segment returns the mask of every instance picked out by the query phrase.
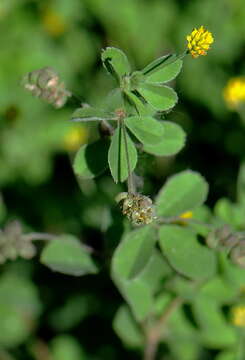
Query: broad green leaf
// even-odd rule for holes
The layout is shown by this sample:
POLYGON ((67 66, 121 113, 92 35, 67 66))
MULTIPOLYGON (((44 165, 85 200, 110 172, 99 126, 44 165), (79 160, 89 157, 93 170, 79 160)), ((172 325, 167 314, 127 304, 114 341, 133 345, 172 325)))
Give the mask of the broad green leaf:
POLYGON ((52 359, 55 360, 83 360, 87 359, 81 347, 79 342, 73 337, 69 335, 59 335, 54 338, 51 342, 51 347, 52 359))
POLYGON ((166 183, 160 191, 157 197, 156 202, 156 208, 158 216, 175 216, 179 215, 188 210, 192 210, 201 205, 206 199, 208 191, 208 184, 200 174, 189 170, 177 174, 171 177, 166 183))
POLYGON ((202 245, 200 245, 195 234, 190 229, 175 225, 162 225, 159 231, 159 236, 160 238, 159 243, 162 251, 171 266, 178 272, 192 279, 200 280, 203 279, 207 279, 215 275, 216 271, 216 257, 213 251, 202 245))
POLYGON ((235 330, 232 326, 228 324, 220 308, 217 303, 212 300, 205 297, 200 296, 193 304, 192 306, 195 318, 200 328, 200 334, 203 342, 205 346, 216 349, 228 347, 233 346, 237 342, 237 338, 235 330))
POLYGON ((113 328, 116 333, 125 345, 132 348, 140 348, 144 342, 144 340, 143 335, 139 326, 135 321, 131 313, 129 308, 125 305, 122 305, 118 310, 113 321, 113 328))
POLYGON ((112 276, 113 280, 125 299, 129 305, 134 315, 138 321, 142 320, 153 310, 154 302, 154 292, 159 285, 160 280, 166 271, 165 261, 154 250, 155 237, 154 233, 154 229, 149 226, 145 226, 127 234, 119 245, 114 254, 112 261, 112 276))
POLYGON ((41 311, 41 305, 36 288, 32 282, 21 275, 12 273, 6 273, 0 277, 0 319, 1 317, 0 326, 0 346, 5 347, 15 347, 25 341, 32 332, 41 311))
POLYGON ((145 83, 145 84, 141 86, 138 90, 140 94, 146 101, 148 103, 154 108, 158 111, 165 111, 170 109, 176 105, 178 98, 176 93, 172 88, 165 86, 159 86, 145 83))
POLYGON ((97 121, 108 120, 113 119, 114 115, 106 112, 102 110, 98 109, 89 106, 85 106, 75 110, 72 115, 71 120, 77 122, 97 121))
POLYGON ((108 156, 109 142, 105 139, 100 139, 95 142, 90 144, 86 144, 81 147, 77 153, 74 160, 73 167, 75 174, 81 178, 86 179, 91 179, 99 175, 107 168, 108 164, 108 156))
POLYGON ((163 135, 162 140, 160 143, 152 144, 145 144, 144 146, 144 150, 149 153, 152 154, 160 156, 171 156, 176 154, 184 147, 186 138, 186 134, 185 133, 180 126, 174 123, 166 121, 164 121, 161 123, 164 130, 164 134, 163 135))
POLYGON ((42 252, 41 257, 41 263, 47 266, 54 271, 57 271, 66 274, 70 275, 79 276, 87 274, 93 274, 97 272, 97 268, 86 249, 82 245, 79 240, 71 235, 62 235, 53 240, 48 243, 42 252))
POLYGON ((114 76, 120 78, 130 73, 130 65, 126 56, 123 52, 122 50, 112 47, 107 47, 106 49, 102 51, 102 60, 105 67, 109 73, 110 73, 114 76))
POLYGON ((174 79, 179 73, 182 67, 183 61, 179 59, 177 59, 177 60, 152 73, 148 73, 145 77, 146 82, 151 83, 165 83, 174 79))
MULTIPOLYGON (((128 169, 127 156, 125 144, 125 140, 122 127, 118 126, 113 135, 110 146, 108 156, 108 160, 111 173, 115 182, 122 182, 126 180, 128 176, 128 169)), ((126 136, 126 140, 128 149, 128 153, 130 166, 130 171, 133 171, 137 163, 137 152, 133 142, 132 142, 125 129, 126 136)))
POLYGON ((158 58, 149 64, 144 68, 141 71, 144 76, 149 75, 155 72, 160 70, 163 66, 164 67, 174 61, 175 61, 177 57, 176 54, 168 54, 158 58))
POLYGON ((124 120, 126 125, 130 130, 138 139, 140 141, 144 144, 153 144, 161 142, 163 138, 164 132, 164 128, 161 123, 152 117, 148 116, 132 116, 125 119, 124 120))

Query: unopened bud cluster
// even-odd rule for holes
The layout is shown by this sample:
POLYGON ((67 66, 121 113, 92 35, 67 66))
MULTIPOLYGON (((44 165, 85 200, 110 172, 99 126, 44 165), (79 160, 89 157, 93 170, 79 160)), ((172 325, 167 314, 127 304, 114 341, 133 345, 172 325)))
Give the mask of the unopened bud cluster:
POLYGON ((126 215, 127 217, 133 224, 138 225, 144 225, 149 224, 156 218, 152 201, 149 197, 136 193, 137 194, 130 193, 126 193, 122 201, 122 211, 123 215, 126 215))
POLYGON ((23 257, 21 258, 29 259, 36 255, 36 250, 33 244, 23 236, 22 229, 20 223, 16 221, 13 222, 8 224, 4 229, 5 230, 0 230, 0 264, 4 263, 8 260, 14 260, 18 257, 23 257))
POLYGON ((65 104, 67 100, 72 94, 65 89, 64 83, 60 81, 58 74, 50 67, 46 67, 29 73, 23 78, 23 84, 26 89, 31 92, 34 96, 38 97, 51 104, 56 108, 61 108, 65 104))
POLYGON ((207 245, 211 248, 215 249, 219 251, 226 251, 229 255, 232 262, 241 267, 245 269, 245 234, 241 233, 236 233, 232 232, 228 225, 224 225, 224 226, 214 230, 208 236, 206 240, 207 245))

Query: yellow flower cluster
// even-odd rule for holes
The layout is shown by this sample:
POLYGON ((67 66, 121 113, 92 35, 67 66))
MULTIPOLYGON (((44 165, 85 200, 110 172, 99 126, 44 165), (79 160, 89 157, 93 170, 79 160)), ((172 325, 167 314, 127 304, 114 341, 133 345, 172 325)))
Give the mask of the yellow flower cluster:
POLYGON ((71 128, 66 134, 63 139, 63 145, 64 149, 71 152, 75 151, 79 149, 81 145, 85 144, 88 138, 88 130, 84 127, 76 127, 78 126, 71 128))
POLYGON ((207 50, 209 50, 210 46, 214 41, 213 37, 211 32, 207 31, 202 25, 199 29, 194 29, 186 38, 188 42, 187 47, 193 58, 196 58, 201 55, 205 55, 207 54, 207 50))
POLYGON ((235 109, 238 105, 245 101, 245 77, 237 77, 235 78, 231 78, 224 89, 223 94, 225 100, 227 104, 231 109, 235 109))
POLYGON ((232 312, 232 322, 235 326, 244 327, 245 327, 245 305, 239 305, 241 306, 237 306, 233 307, 232 312))

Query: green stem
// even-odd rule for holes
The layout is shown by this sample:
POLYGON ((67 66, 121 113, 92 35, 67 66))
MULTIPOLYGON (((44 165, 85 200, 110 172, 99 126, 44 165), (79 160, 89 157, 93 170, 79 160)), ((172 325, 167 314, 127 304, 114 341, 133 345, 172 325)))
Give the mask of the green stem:
POLYGON ((120 119, 120 125, 122 130, 124 143, 125 147, 126 158, 128 174, 128 193, 132 193, 131 194, 135 193, 135 188, 133 180, 132 171, 130 165, 129 153, 128 149, 127 134, 125 126, 123 119, 120 119))

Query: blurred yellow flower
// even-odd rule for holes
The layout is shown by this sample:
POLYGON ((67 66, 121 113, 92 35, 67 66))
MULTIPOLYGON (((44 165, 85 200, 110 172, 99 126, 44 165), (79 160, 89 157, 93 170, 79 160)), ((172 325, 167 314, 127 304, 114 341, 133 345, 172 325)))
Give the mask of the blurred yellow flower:
POLYGON ((193 58, 196 58, 201 55, 205 55, 208 53, 206 52, 210 47, 210 43, 211 45, 214 41, 213 37, 211 32, 207 31, 202 25, 199 29, 194 29, 186 38, 188 42, 187 47, 193 58))
POLYGON ((66 133, 66 134, 63 139, 63 146, 65 150, 72 152, 77 150, 81 147, 80 146, 86 143, 88 138, 88 129, 84 127, 79 126, 78 128, 77 126, 72 128, 66 133))
POLYGON ((42 23, 44 28, 51 36, 56 37, 57 37, 61 35, 65 32, 66 28, 66 26, 65 22, 61 17, 61 16, 54 11, 50 9, 47 9, 44 13, 42 17, 42 23))
POLYGON ((193 216, 193 212, 191 211, 187 211, 183 213, 179 216, 181 219, 191 219, 193 216))
POLYGON ((241 306, 236 306, 232 308, 232 322, 235 326, 244 327, 245 327, 245 305, 239 305, 241 306))
POLYGON ((231 78, 224 89, 223 94, 225 100, 227 104, 231 109, 235 109, 240 103, 245 102, 245 77, 237 77, 235 78, 231 78))

